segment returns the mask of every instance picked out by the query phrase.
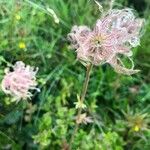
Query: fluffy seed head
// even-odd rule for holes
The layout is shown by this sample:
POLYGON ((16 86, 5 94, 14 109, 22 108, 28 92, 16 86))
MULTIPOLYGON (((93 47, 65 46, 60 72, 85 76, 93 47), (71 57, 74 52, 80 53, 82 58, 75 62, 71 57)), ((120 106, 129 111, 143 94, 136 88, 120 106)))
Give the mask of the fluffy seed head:
POLYGON ((95 65, 104 64, 104 63, 108 63, 114 68, 116 72, 125 74, 129 75, 137 72, 139 71, 133 69, 134 65, 133 62, 131 58, 132 54, 131 48, 134 47, 138 46, 140 43, 141 30, 143 25, 143 19, 136 18, 132 10, 130 9, 123 9, 121 10, 113 9, 106 15, 102 18, 97 20, 95 27, 92 30, 86 26, 73 26, 72 31, 68 34, 68 38, 71 43, 72 47, 72 48, 76 49, 77 55, 77 57, 80 61, 89 62, 95 65), (125 67, 123 63, 119 57, 119 53, 120 54, 128 58, 132 63, 132 67, 129 69, 125 67))
POLYGON ((36 78, 35 76, 38 70, 38 69, 35 70, 34 68, 28 65, 26 67, 25 65, 22 61, 18 61, 13 67, 13 71, 7 70, 6 74, 3 79, 2 82, 2 90, 7 94, 9 94, 14 97, 15 100, 18 101, 22 99, 32 98, 31 97, 32 95, 29 90, 31 90, 35 89, 40 90, 36 88, 37 82, 36 83, 36 78))

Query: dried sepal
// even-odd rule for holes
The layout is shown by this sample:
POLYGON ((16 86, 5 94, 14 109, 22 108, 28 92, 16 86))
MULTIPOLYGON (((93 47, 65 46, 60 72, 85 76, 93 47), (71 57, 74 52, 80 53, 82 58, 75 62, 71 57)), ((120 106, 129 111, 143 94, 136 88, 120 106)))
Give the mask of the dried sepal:
POLYGON ((85 113, 81 114, 76 118, 76 123, 79 124, 83 123, 86 124, 94 122, 93 121, 91 117, 87 116, 87 114, 85 113))

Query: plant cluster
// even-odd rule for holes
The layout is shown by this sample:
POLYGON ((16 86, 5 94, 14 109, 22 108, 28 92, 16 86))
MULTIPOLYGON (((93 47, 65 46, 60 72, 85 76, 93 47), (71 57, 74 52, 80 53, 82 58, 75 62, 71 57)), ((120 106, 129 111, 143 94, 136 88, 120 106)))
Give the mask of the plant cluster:
POLYGON ((130 1, 120 0, 103 1, 71 0, 47 0, 43 1, 29 0, 14 0, 6 1, 0 0, 0 22, 1 26, 0 33, 0 79, 1 83, 0 96, 0 150, 20 150, 24 149, 33 150, 109 150, 149 150, 150 146, 149 142, 150 138, 150 119, 149 104, 150 96, 149 71, 150 63, 148 58, 149 54, 150 19, 148 15, 150 6, 149 2, 143 0, 145 10, 141 5, 135 12, 134 9, 141 4, 135 4, 130 1), (74 49, 75 53, 70 50, 74 49), (146 18, 146 21, 142 18, 146 18))

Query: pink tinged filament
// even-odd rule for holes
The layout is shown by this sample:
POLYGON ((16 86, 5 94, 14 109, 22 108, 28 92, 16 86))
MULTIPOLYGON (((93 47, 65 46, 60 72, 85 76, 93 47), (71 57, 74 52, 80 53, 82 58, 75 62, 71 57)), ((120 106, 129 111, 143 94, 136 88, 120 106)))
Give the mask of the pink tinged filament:
POLYGON ((34 69, 35 68, 28 65, 26 67, 25 65, 22 61, 18 61, 13 67, 13 71, 8 70, 2 81, 2 85, 1 83, 2 89, 5 93, 10 95, 14 97, 16 101, 18 101, 22 99, 26 99, 28 98, 30 99, 32 95, 30 91, 31 90, 38 90, 40 89, 36 88, 37 84, 36 78, 36 74, 38 70, 38 68, 34 69))
POLYGON ((77 58, 81 61, 88 62, 90 62, 95 65, 100 65, 105 63, 109 63, 114 69, 116 72, 129 75, 132 74, 136 73, 140 70, 134 70, 134 64, 131 58, 132 54, 132 52, 131 48, 138 46, 140 43, 141 31, 144 21, 143 19, 136 18, 131 9, 125 9, 119 10, 113 9, 115 10, 112 10, 106 15, 101 19, 98 19, 95 26, 93 30, 92 30, 86 26, 73 26, 72 30, 71 31, 68 35, 68 39, 70 40, 72 47, 72 48, 76 49, 77 54, 77 58), (119 56, 120 55, 121 55, 127 58, 131 61, 132 67, 130 68, 125 67, 125 66, 119 56))

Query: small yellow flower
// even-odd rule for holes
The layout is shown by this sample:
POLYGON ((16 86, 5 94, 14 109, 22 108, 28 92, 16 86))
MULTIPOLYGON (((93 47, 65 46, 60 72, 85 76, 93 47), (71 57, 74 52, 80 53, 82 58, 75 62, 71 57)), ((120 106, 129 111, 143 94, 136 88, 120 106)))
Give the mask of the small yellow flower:
POLYGON ((18 22, 21 18, 21 16, 17 14, 15 17, 17 21, 18 19, 18 22))
POLYGON ((24 42, 20 42, 18 46, 19 46, 20 49, 25 49, 26 47, 25 43, 24 42))
POLYGON ((138 125, 135 125, 133 129, 135 132, 138 132, 140 129, 138 125))

